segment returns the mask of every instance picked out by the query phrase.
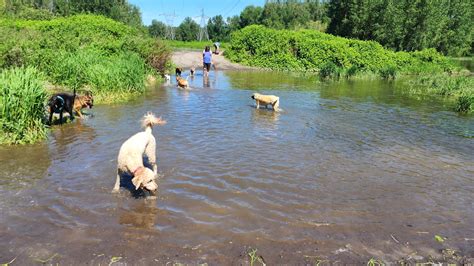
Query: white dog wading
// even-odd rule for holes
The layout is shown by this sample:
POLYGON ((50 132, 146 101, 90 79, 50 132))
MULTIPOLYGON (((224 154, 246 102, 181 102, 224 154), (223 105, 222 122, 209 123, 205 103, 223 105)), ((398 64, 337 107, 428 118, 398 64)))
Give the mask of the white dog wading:
POLYGON ((157 173, 156 156, 156 142, 152 132, 153 125, 162 125, 166 123, 161 117, 157 118, 151 113, 148 113, 143 117, 142 124, 145 130, 134 135, 124 142, 121 147, 118 156, 117 177, 113 192, 118 192, 120 187, 120 175, 123 173, 128 173, 132 175, 132 182, 136 190, 140 188, 145 189, 151 192, 155 192, 158 187, 155 181, 157 173), (143 166, 143 153, 147 156, 149 162, 153 168, 152 170, 143 166))

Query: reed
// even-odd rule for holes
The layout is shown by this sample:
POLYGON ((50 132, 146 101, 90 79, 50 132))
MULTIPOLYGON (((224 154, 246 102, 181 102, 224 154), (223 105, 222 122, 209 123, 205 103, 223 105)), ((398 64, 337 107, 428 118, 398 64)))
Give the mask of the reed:
POLYGON ((45 112, 44 104, 47 98, 47 94, 43 85, 43 75, 33 67, 22 67, 18 68, 8 69, 1 72, 0 77, 0 144, 21 144, 32 143, 38 140, 46 137, 46 128, 43 120, 45 112))

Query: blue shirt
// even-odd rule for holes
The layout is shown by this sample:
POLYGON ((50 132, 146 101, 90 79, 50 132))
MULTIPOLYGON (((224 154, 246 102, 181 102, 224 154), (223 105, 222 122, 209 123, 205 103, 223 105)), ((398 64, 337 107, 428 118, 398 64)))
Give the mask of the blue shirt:
POLYGON ((212 55, 210 51, 208 52, 204 52, 203 55, 203 62, 206 63, 211 63, 211 61, 212 55))

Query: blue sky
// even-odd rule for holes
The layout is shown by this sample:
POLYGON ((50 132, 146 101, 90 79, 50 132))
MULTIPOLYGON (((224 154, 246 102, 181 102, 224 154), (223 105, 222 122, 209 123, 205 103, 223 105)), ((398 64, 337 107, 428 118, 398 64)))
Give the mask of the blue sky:
POLYGON ((154 18, 165 23, 167 22, 164 16, 159 15, 165 13, 173 14, 174 11, 176 15, 173 21, 174 26, 178 26, 187 16, 194 18, 199 23, 199 18, 195 18, 201 15, 201 9, 204 8, 205 16, 210 17, 218 15, 223 15, 225 20, 228 16, 238 15, 247 5, 263 6, 265 1, 266 0, 209 0, 205 1, 201 0, 129 0, 129 3, 133 4, 139 7, 142 13, 142 20, 145 25, 149 25, 154 18))

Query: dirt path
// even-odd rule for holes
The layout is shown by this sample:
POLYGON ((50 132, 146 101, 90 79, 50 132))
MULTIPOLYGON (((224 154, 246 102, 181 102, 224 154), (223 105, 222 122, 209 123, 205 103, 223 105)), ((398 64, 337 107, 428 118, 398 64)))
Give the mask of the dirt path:
MULTIPOLYGON (((202 68, 202 51, 196 50, 179 50, 173 52, 172 57, 172 61, 177 67, 181 67, 185 69, 188 69, 194 66, 197 70, 202 68)), ((229 60, 224 57, 222 54, 218 55, 213 54, 212 59, 215 66, 218 70, 235 70, 254 69, 254 68, 230 62, 229 60)))

